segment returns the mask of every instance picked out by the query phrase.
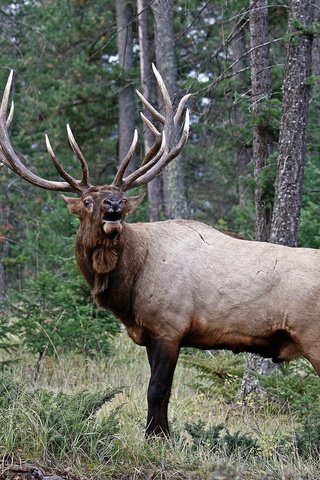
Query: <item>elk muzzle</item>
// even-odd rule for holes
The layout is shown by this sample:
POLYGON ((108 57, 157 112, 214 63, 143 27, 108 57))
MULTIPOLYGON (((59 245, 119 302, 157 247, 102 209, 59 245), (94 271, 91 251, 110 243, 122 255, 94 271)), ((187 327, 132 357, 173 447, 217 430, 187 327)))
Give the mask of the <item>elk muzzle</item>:
POLYGON ((101 206, 102 208, 102 227, 104 231, 108 236, 112 235, 120 234, 122 231, 122 222, 124 218, 125 203, 124 199, 104 199, 101 206))

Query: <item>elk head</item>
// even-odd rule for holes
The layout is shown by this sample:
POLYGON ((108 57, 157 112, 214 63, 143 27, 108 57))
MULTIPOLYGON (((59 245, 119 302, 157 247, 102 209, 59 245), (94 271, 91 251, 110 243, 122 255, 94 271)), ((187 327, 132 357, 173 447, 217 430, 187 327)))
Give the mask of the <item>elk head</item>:
POLYGON ((104 237, 112 238, 121 233, 124 219, 135 210, 145 196, 131 197, 126 195, 127 190, 147 184, 170 162, 180 153, 188 138, 189 126, 189 113, 187 108, 183 125, 181 120, 185 105, 190 95, 185 95, 181 100, 175 113, 167 90, 160 74, 153 64, 153 70, 157 80, 163 105, 164 115, 159 112, 137 91, 139 97, 147 109, 162 127, 159 131, 150 120, 141 113, 142 119, 147 128, 151 130, 154 137, 154 144, 146 155, 140 167, 132 173, 125 176, 126 169, 135 151, 138 139, 138 135, 136 130, 129 151, 121 163, 111 185, 93 186, 90 181, 88 165, 81 150, 75 140, 69 125, 67 125, 68 141, 74 156, 80 163, 82 170, 82 177, 79 181, 67 173, 57 159, 51 146, 47 135, 45 136, 47 149, 55 168, 64 181, 50 181, 39 177, 26 167, 15 152, 11 144, 8 131, 12 120, 14 107, 12 102, 10 112, 7 118, 8 105, 13 74, 11 70, 4 93, 0 109, 0 161, 9 168, 29 182, 45 189, 76 193, 80 198, 63 197, 71 213, 78 215, 83 229, 87 225, 98 243, 103 242, 104 237))

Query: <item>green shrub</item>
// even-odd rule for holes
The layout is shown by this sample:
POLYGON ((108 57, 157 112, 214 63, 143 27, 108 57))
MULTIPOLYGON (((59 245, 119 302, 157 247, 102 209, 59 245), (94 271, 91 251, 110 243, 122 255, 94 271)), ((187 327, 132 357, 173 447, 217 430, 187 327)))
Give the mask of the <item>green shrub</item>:
POLYGON ((56 393, 43 388, 32 390, 30 386, 15 383, 7 377, 3 376, 0 379, 0 445, 6 445, 7 453, 13 454, 20 450, 37 458, 55 460, 74 457, 83 458, 89 457, 93 460, 107 461, 112 448, 115 435, 118 431, 118 407, 112 410, 107 415, 102 413, 98 419, 97 412, 118 393, 120 389, 106 389, 100 392, 93 392, 83 391, 72 394, 62 392, 56 393))
POLYGON ((202 352, 193 352, 192 350, 187 353, 183 353, 180 358, 184 365, 192 368, 196 372, 191 376, 192 380, 189 386, 194 389, 207 395, 212 396, 226 400, 234 400, 239 389, 243 373, 244 363, 244 355, 235 355, 227 351, 216 352, 212 355, 202 352))
POLYGON ((316 458, 319 458, 320 452, 320 410, 319 399, 317 404, 313 405, 311 410, 308 414, 306 413, 303 419, 302 426, 299 427, 296 434, 296 439, 298 452, 304 457, 313 456, 316 458))
POLYGON ((76 269, 73 259, 65 259, 59 272, 41 271, 36 278, 31 278, 26 284, 24 294, 15 294, 19 307, 14 313, 17 318, 16 329, 28 350, 39 355, 51 355, 60 350, 69 351, 74 351, 88 355, 102 354, 107 355, 110 349, 110 335, 119 332, 119 324, 110 313, 99 311, 93 302, 89 289, 85 284, 76 269))
POLYGON ((195 423, 187 423, 184 428, 191 436, 196 446, 207 446, 212 452, 218 448, 220 441, 220 434, 224 428, 223 424, 214 425, 207 428, 205 422, 201 420, 197 420, 199 421, 195 423))
POLYGON ((260 378, 263 385, 271 395, 281 400, 290 407, 290 409, 303 418, 316 408, 320 400, 320 379, 309 362, 303 359, 301 359, 287 364, 283 364, 278 371, 276 370, 271 376, 263 376, 260 378))
POLYGON ((258 440, 248 435, 250 434, 244 434, 239 431, 232 433, 228 431, 223 424, 213 425, 206 427, 205 421, 199 420, 198 422, 186 424, 184 428, 191 436, 193 440, 194 447, 198 448, 201 447, 207 447, 212 453, 218 450, 222 450, 228 456, 239 450, 243 456, 255 454, 259 451, 259 447, 258 440))
MULTIPOLYGON (((11 354, 15 352, 19 346, 19 342, 17 340, 14 336, 16 332, 16 327, 14 322, 10 321, 8 302, 7 300, 2 300, 0 303, 0 352, 3 352, 7 354, 11 354)), ((15 360, 11 359, 6 358, 6 359, 1 358, 0 365, 4 365, 15 360)))

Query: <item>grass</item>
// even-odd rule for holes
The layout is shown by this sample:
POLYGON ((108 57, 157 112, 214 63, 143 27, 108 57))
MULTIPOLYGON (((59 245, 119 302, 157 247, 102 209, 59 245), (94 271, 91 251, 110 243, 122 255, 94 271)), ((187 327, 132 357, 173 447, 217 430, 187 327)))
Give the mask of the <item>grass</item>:
MULTIPOLYGON (((247 479, 319 480, 320 465, 319 454, 312 451, 312 440, 320 433, 320 428, 307 440, 302 417, 296 409, 293 413, 286 402, 253 401, 245 406, 238 403, 235 394, 238 375, 222 375, 221 370, 239 372, 238 357, 223 353, 211 361, 219 366, 219 388, 209 389, 214 381, 209 369, 205 375, 182 358, 176 372, 169 412, 173 435, 173 442, 154 440, 144 441, 144 428, 146 416, 146 390, 149 377, 149 368, 144 349, 133 344, 123 333, 114 340, 114 355, 104 359, 90 359, 75 355, 62 355, 55 359, 47 357, 35 382, 35 358, 22 355, 20 360, 7 370, 0 381, 0 455, 9 455, 21 460, 66 469, 78 478, 95 480, 99 479, 175 479, 202 480, 247 479), (299 448, 302 441, 304 448, 299 448)), ((196 365, 203 365, 204 353, 200 352, 194 356, 196 365)))

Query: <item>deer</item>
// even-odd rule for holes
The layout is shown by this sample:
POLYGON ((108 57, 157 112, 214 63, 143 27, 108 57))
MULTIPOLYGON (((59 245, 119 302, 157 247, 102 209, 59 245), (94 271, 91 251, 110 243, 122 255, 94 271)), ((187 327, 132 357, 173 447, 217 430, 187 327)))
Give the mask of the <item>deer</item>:
POLYGON ((0 158, 2 163, 18 175, 35 186, 50 190, 75 193, 77 197, 63 196, 67 207, 80 221, 75 240, 75 255, 80 271, 91 288, 94 299, 101 308, 109 310, 123 323, 130 338, 138 345, 145 347, 151 372, 147 393, 147 415, 146 436, 160 436, 169 438, 168 407, 174 374, 181 347, 195 347, 199 349, 227 349, 235 352, 253 352, 279 363, 303 356, 311 363, 316 372, 320 375, 320 251, 307 248, 298 248, 234 238, 224 234, 205 224, 194 220, 168 220, 151 223, 126 223, 126 217, 135 212, 145 195, 131 196, 126 193, 136 187, 146 185, 180 154, 187 141, 189 133, 189 110, 185 107, 190 94, 183 96, 175 110, 161 75, 154 65, 153 69, 158 83, 163 109, 162 114, 138 91, 138 96, 152 116, 153 122, 142 114, 143 123, 154 135, 154 144, 146 154, 139 168, 126 176, 126 169, 136 149, 138 136, 136 131, 129 151, 121 163, 111 184, 95 186, 90 181, 88 164, 67 124, 68 144, 82 168, 82 178, 78 180, 66 172, 57 158, 46 134, 46 144, 49 155, 63 181, 51 181, 38 176, 25 166, 12 146, 8 132, 13 116, 13 102, 7 116, 12 79, 11 71, 4 92, 0 109, 0 158))

